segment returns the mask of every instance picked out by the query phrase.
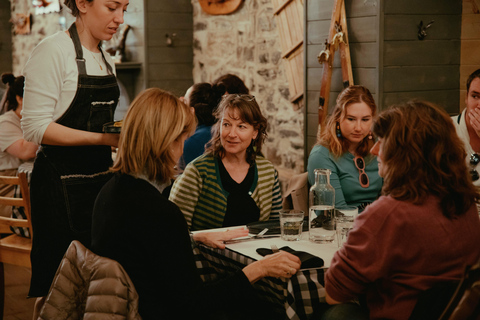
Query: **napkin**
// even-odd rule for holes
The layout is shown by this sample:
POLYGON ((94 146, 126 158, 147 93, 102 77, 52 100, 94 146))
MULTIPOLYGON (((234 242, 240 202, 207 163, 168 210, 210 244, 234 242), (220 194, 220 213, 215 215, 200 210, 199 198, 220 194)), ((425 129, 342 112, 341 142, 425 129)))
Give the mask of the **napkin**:
MULTIPOLYGON (((307 252, 293 250, 293 249, 287 246, 285 246, 279 249, 290 253, 300 258, 301 262, 301 269, 315 268, 319 268, 324 266, 324 262, 322 258, 311 254, 307 252)), ((265 256, 273 253, 272 249, 264 248, 259 248, 255 251, 260 255, 265 256)))

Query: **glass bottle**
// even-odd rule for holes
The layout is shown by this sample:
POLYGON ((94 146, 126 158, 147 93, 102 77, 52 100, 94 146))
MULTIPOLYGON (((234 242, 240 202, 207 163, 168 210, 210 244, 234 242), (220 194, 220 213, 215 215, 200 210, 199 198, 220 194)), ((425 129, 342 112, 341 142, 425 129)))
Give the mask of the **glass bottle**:
POLYGON ((315 184, 310 188, 309 199, 309 237, 310 241, 318 243, 326 243, 333 242, 335 235, 335 221, 334 216, 335 194, 335 189, 330 184, 330 177, 331 171, 328 169, 315 169, 315 184))

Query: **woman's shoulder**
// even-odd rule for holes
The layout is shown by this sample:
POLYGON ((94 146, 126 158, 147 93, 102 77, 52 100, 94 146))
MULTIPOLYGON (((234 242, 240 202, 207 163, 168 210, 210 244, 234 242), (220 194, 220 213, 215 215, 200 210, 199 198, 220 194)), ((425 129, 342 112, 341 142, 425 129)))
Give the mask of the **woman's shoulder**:
POLYGON ((57 51, 63 51, 71 49, 74 49, 73 43, 70 37, 63 31, 60 31, 43 39, 36 47, 33 51, 38 51, 39 49, 46 50, 51 50, 52 52, 57 51))
POLYGON ((271 161, 270 161, 264 157, 259 155, 256 156, 255 162, 258 170, 275 170, 274 166, 271 161))
POLYGON ((11 123, 16 125, 20 127, 20 120, 13 110, 10 110, 4 113, 5 114, 0 115, 0 123, 11 123))
POLYGON ((325 146, 317 144, 312 149, 309 157, 312 156, 319 155, 327 157, 330 157, 331 155, 330 150, 325 146))
POLYGON ((34 48, 26 65, 24 73, 26 76, 28 72, 33 66, 35 71, 39 70, 38 64, 51 67, 51 62, 55 63, 55 65, 61 65, 61 61, 68 61, 75 52, 72 40, 69 37, 65 32, 61 31, 45 38, 34 48))

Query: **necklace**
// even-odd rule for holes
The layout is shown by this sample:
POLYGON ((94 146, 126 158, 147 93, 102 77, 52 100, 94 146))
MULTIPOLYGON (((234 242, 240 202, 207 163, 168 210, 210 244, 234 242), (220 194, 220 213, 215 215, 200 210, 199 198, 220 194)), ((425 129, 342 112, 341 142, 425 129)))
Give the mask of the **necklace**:
POLYGON ((101 70, 103 70, 103 69, 99 61, 95 58, 94 54, 90 51, 90 52, 92 56, 95 61, 95 63, 96 61, 101 70))

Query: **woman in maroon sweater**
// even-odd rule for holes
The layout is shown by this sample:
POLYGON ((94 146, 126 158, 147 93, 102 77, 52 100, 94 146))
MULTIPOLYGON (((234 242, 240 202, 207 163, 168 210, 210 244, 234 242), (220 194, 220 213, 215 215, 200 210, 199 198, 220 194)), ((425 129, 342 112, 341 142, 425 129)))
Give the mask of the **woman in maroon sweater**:
MULTIPOLYGON (((381 113, 374 123, 373 131, 379 138, 371 152, 378 156, 379 173, 384 179, 382 196, 372 204, 356 219, 353 230, 349 234, 347 242, 335 255, 325 277, 326 298, 329 304, 352 301, 362 295, 366 297, 367 310, 363 314, 364 318, 377 319, 408 319, 417 302, 420 293, 439 283, 460 279, 466 266, 474 264, 480 258, 480 223, 475 202, 479 195, 472 183, 465 161, 466 153, 448 114, 442 109, 428 102, 412 101, 400 106, 394 106, 381 113)), ((321 319, 359 319, 363 310, 352 304, 343 304, 329 309, 321 319), (339 313, 354 309, 355 317, 339 313)))

